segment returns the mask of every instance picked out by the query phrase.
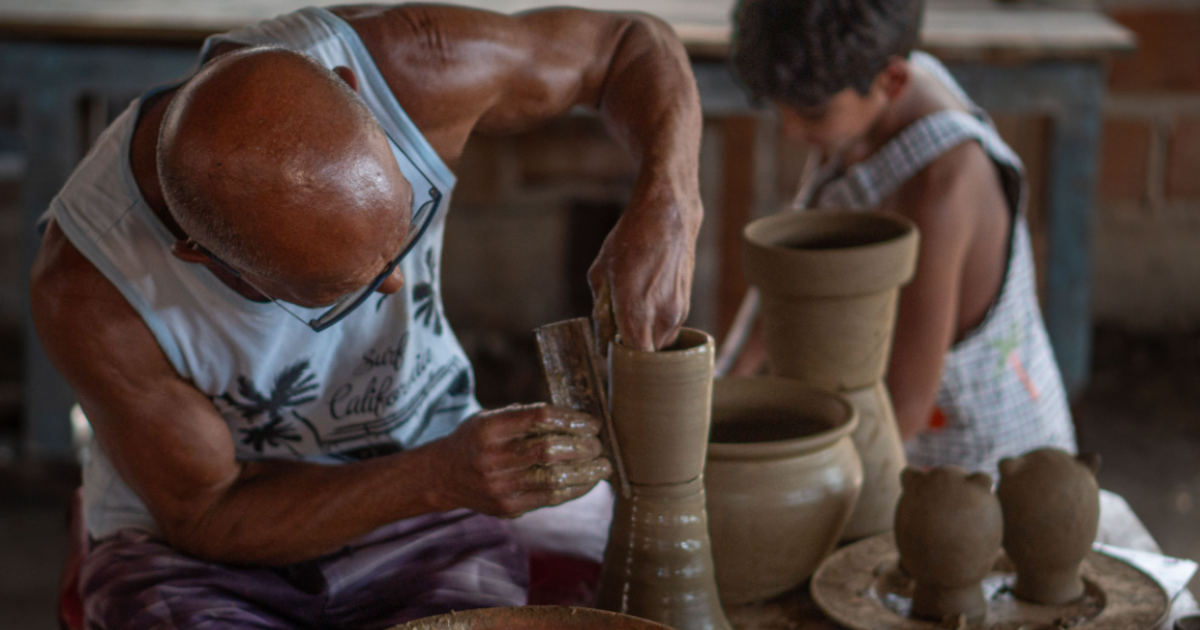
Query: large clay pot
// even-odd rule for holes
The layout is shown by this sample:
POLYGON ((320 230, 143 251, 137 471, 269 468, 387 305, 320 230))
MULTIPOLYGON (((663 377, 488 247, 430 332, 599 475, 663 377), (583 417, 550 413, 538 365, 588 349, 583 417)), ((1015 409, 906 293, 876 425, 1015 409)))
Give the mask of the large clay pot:
POLYGON ((895 538, 902 566, 914 579, 912 610, 914 616, 937 620, 963 615, 970 621, 981 621, 986 617, 987 605, 980 584, 994 565, 1004 533, 1000 502, 991 490, 992 478, 985 473, 969 473, 960 467, 948 466, 922 471, 907 468, 902 475, 903 491, 895 516, 895 538))
POLYGON ((705 494, 702 481, 698 478, 686 483, 655 486, 632 485, 632 497, 627 499, 618 493, 604 559, 596 608, 632 615, 664 624, 679 630, 732 630, 720 604, 705 513, 705 494))
POLYGON ((870 406, 860 410, 860 426, 853 439, 863 461, 865 476, 859 501, 863 508, 852 515, 843 540, 852 540, 889 530, 899 490, 898 473, 906 464, 890 401, 881 383, 889 358, 899 287, 910 280, 915 270, 918 236, 916 225, 899 215, 868 212, 820 212, 782 213, 753 222, 745 228, 742 241, 743 264, 748 282, 758 287, 761 298, 761 324, 772 374, 839 392, 854 393, 855 403, 870 406))
POLYGON ((1041 604, 1058 605, 1078 599, 1085 591, 1080 575, 1080 564, 1089 551, 1097 533, 1099 516, 1099 490, 1095 477, 1101 461, 1097 455, 1072 455, 1059 449, 1044 448, 1029 452, 1020 457, 1002 459, 999 464, 1001 477, 996 491, 1003 508, 1005 549, 1017 569, 1017 581, 1013 592, 1016 597, 1041 604))
POLYGON ((703 471, 710 423, 714 349, 713 339, 704 332, 685 328, 674 345, 657 352, 635 350, 616 343, 611 345, 609 355, 611 403, 613 424, 629 481, 634 484, 653 485, 685 482, 698 478, 703 471))
POLYGON ((806 580, 836 544, 855 505, 862 483, 862 466, 849 436, 858 424, 854 407, 841 396, 781 378, 755 377, 717 380, 713 400, 713 425, 704 477, 708 498, 708 517, 719 591, 724 604, 738 604, 766 599, 789 590, 806 580))

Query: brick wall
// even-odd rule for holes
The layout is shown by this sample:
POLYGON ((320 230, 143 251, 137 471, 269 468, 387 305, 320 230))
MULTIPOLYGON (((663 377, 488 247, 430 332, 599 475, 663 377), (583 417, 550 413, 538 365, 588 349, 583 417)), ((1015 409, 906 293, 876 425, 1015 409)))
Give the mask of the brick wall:
POLYGON ((1101 4, 1109 15, 1138 35, 1138 52, 1114 59, 1110 69, 1103 136, 1094 249, 1094 311, 1098 321, 1136 329, 1194 328, 1200 326, 1200 0, 1109 0, 1101 4))

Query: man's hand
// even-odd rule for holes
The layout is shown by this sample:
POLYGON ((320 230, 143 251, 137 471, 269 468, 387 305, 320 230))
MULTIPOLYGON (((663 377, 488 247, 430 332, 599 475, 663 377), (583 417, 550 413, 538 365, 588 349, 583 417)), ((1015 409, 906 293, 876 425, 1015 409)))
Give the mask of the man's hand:
POLYGON ((694 263, 694 245, 698 228, 688 218, 702 215, 699 199, 667 195, 645 195, 632 202, 605 241, 589 272, 589 281, 594 297, 593 318, 597 327, 597 339, 603 352, 619 330, 624 346, 647 351, 661 348, 673 342, 688 314, 694 263))
POLYGON ((582 495, 611 474, 611 464, 601 456, 601 444, 597 437, 602 422, 589 415, 566 408, 536 404, 512 406, 478 414, 469 419, 452 434, 428 446, 439 450, 437 461, 445 466, 439 473, 436 503, 446 510, 466 507, 485 514, 509 517, 540 507, 559 504, 582 495))

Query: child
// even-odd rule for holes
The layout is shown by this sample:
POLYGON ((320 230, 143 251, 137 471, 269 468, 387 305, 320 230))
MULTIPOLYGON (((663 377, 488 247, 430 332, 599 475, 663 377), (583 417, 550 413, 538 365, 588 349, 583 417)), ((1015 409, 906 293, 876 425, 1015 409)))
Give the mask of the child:
MULTIPOLYGON (((921 238, 916 276, 900 293, 896 331, 887 380, 911 466, 954 465, 995 474, 999 459, 1047 445, 1075 451, 1074 433, 1061 381, 1037 305, 1030 240, 1023 210, 1026 193, 1022 163, 999 137, 986 114, 971 102, 937 60, 914 51, 922 11, 921 0, 743 0, 738 7, 734 62, 743 81, 757 97, 776 102, 787 138, 808 143, 819 151, 822 163, 802 183, 796 207, 876 210, 904 215, 919 226, 921 238)), ((763 358, 761 335, 755 334, 733 369, 740 374, 756 371, 763 358)), ((745 337, 744 330, 734 330, 729 338, 745 337)))

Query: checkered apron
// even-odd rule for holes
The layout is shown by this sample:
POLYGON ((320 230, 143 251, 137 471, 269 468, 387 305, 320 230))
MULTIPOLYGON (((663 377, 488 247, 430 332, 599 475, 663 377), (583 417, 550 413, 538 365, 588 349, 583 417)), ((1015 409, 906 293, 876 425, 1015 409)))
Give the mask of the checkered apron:
POLYGON ((914 52, 911 61, 931 72, 973 112, 939 111, 913 123, 867 160, 843 169, 836 159, 823 164, 801 187, 797 202, 799 208, 872 209, 940 155, 966 141, 977 141, 998 167, 1007 201, 1014 214, 1008 266, 1000 294, 982 324, 947 352, 931 426, 905 445, 912 466, 955 465, 996 475, 998 460, 1048 445, 1075 452, 1075 436, 1060 375, 1054 359, 1037 303, 1032 252, 1024 211, 1025 197, 1023 164, 998 135, 986 114, 969 100, 938 61, 926 54, 914 52))

